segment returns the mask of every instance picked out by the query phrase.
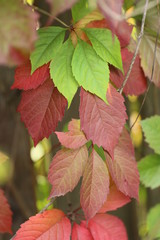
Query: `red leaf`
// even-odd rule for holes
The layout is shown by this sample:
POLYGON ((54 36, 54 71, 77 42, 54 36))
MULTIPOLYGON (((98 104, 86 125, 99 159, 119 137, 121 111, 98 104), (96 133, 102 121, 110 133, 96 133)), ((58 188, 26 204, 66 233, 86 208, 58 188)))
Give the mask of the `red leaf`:
POLYGON ((37 143, 45 137, 49 137, 49 136, 55 129, 59 121, 63 118, 65 110, 67 103, 66 99, 62 96, 54 86, 53 82, 49 79, 49 80, 45 81, 43 85, 40 86, 36 89, 27 91, 22 93, 22 98, 18 108, 19 113, 20 111, 22 121, 23 121, 28 129, 28 130, 34 141, 34 143, 35 147, 37 143))
POLYGON ((92 235, 94 240, 128 240, 127 235, 125 227, 122 221, 116 217, 111 215, 105 214, 98 214, 88 222, 88 227, 92 235))
POLYGON ((87 140, 84 134, 80 129, 80 120, 72 119, 73 120, 69 123, 68 128, 69 132, 54 132, 56 133, 59 140, 61 144, 67 148, 76 149, 82 146, 87 143, 87 140))
POLYGON ((58 0, 60 1, 54 0, 45 0, 50 4, 51 8, 51 12, 53 16, 55 16, 71 8, 77 1, 78 0, 58 0))
MULTIPOLYGON (((120 21, 117 26, 114 30, 115 35, 117 36, 120 42, 121 47, 124 47, 128 45, 130 41, 131 34, 133 27, 130 25, 124 20, 122 21, 120 21)), ((99 20, 91 22, 86 26, 89 28, 107 28, 111 30, 112 32, 112 28, 108 23, 106 19, 101 19, 103 20, 99 20)))
POLYGON ((79 239, 88 240, 93 240, 93 238, 90 232, 85 226, 76 224, 75 222, 72 229, 72 240, 81 240, 79 239))
POLYGON ((88 147, 84 146, 80 148, 75 150, 67 149, 63 149, 57 152, 57 153, 54 157, 50 166, 48 177, 49 182, 52 184, 52 190, 50 196, 50 198, 56 196, 60 196, 65 194, 70 191, 72 191, 77 184, 79 180, 82 175, 88 158, 88 153, 87 148, 88 147))
POLYGON ((121 12, 122 14, 122 10, 123 0, 118 0, 120 1, 114 0, 98 0, 97 3, 99 8, 103 14, 109 24, 109 25, 112 29, 113 33, 114 31, 117 27, 119 23, 122 19, 121 12))
POLYGON ((36 29, 37 25, 38 16, 31 8, 26 5, 21 1, 17 0, 12 0, 8 1, 1 1, 0 14, 0 20, 1 18, 0 27, 0 64, 8 65, 10 66, 22 64, 29 57, 30 53, 34 46, 34 43, 37 37, 36 29))
POLYGON ((14 83, 11 88, 12 89, 18 88, 19 89, 28 90, 37 88, 38 86, 43 84, 49 77, 50 76, 49 71, 49 64, 46 64, 39 68, 31 75, 31 65, 30 61, 29 61, 24 64, 16 68, 15 73, 15 79, 14 83))
POLYGON ((84 172, 83 177, 80 193, 80 200, 82 208, 85 214, 86 219, 89 219, 93 217, 99 210, 105 201, 108 193, 109 191, 109 175, 108 170, 105 163, 104 162, 94 149, 93 149, 91 154, 89 158, 84 172))
POLYGON ((100 148, 101 145, 113 157, 114 152, 114 148, 118 142, 119 137, 125 123, 127 116, 125 110, 124 99, 116 90, 112 85, 109 85, 107 93, 107 98, 109 105, 108 105, 96 96, 82 89, 81 91, 80 110, 81 128, 85 133, 88 140, 92 140, 93 144, 97 144, 100 148))
POLYGON ((114 153, 114 159, 113 161, 107 153, 106 155, 106 159, 109 170, 113 179, 116 184, 117 188, 126 195, 138 199, 139 183, 139 175, 136 160, 135 162, 134 149, 130 137, 125 127, 119 139, 119 142, 116 147, 114 153))
POLYGON ((4 195, 4 193, 0 188, 0 233, 8 232, 12 234, 11 226, 12 224, 12 213, 10 209, 10 207, 6 198, 4 195))
MULTIPOLYGON (((140 65, 140 58, 137 56, 130 75, 128 80, 123 90, 123 91, 125 94, 126 95, 135 95, 137 96, 145 92, 147 87, 147 82, 142 69, 140 65)), ((111 66, 110 69, 110 80, 119 88, 120 88, 124 80, 125 76, 117 69, 111 66)), ((129 52, 127 48, 121 50, 123 66, 125 75, 126 75, 130 66, 131 61, 133 57, 133 53, 129 52)))
POLYGON ((117 189, 116 185, 114 184, 112 184, 110 188, 110 191, 107 197, 107 199, 102 207, 99 212, 100 213, 104 213, 108 211, 112 211, 117 209, 118 208, 119 208, 128 203, 131 201, 129 197, 125 195, 117 189))
POLYGON ((54 239, 55 240, 70 240, 71 229, 71 225, 69 219, 65 216, 63 212, 57 209, 52 209, 54 210, 49 210, 42 213, 43 214, 38 214, 32 217, 27 221, 23 224, 22 224, 20 229, 18 230, 14 239, 15 240, 23 240, 21 239, 30 240, 46 240, 44 239, 50 240, 54 239))

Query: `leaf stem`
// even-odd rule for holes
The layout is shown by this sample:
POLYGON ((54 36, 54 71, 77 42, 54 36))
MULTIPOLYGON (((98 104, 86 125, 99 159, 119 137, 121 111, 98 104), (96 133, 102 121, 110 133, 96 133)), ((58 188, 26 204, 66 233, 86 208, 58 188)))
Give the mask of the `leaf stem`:
POLYGON ((144 26, 146 17, 148 4, 149 0, 146 0, 144 10, 142 21, 141 28, 138 38, 136 49, 133 57, 129 68, 125 78, 123 82, 121 87, 118 90, 119 93, 122 94, 124 88, 127 82, 133 67, 136 57, 137 56, 140 45, 144 30, 144 26))
POLYGON ((30 7, 39 12, 45 15, 55 19, 56 21, 60 23, 64 26, 68 28, 70 28, 70 26, 63 22, 63 21, 56 17, 44 10, 38 7, 33 5, 31 7, 29 4, 30 7))

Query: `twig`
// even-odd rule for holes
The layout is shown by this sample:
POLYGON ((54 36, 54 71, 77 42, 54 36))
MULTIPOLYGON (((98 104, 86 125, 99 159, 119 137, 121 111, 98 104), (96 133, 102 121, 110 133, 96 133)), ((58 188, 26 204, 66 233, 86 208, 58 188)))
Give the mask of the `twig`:
POLYGON ((139 111, 139 112, 135 120, 130 128, 131 131, 137 121, 139 117, 144 104, 150 88, 153 78, 154 71, 155 67, 156 54, 158 42, 158 40, 160 33, 160 18, 159 20, 158 30, 157 32, 155 46, 154 50, 154 54, 152 68, 151 76, 149 84, 144 97, 140 108, 139 111))
POLYGON ((150 0, 146 0, 145 4, 143 17, 142 19, 141 30, 139 35, 138 38, 136 49, 130 65, 129 69, 123 82, 122 85, 118 91, 121 95, 122 93, 124 88, 127 82, 129 77, 132 70, 132 68, 134 64, 136 57, 137 56, 141 41, 141 39, 143 35, 145 21, 147 12, 148 2, 150 0))
POLYGON ((46 209, 47 211, 47 208, 53 204, 56 198, 52 198, 48 204, 46 204, 44 208, 39 212, 40 214, 44 212, 46 209))
POLYGON ((63 21, 56 17, 44 10, 36 6, 32 5, 30 6, 29 4, 30 7, 39 12, 43 14, 52 18, 53 18, 64 26, 68 28, 70 28, 70 26, 63 22, 63 21))

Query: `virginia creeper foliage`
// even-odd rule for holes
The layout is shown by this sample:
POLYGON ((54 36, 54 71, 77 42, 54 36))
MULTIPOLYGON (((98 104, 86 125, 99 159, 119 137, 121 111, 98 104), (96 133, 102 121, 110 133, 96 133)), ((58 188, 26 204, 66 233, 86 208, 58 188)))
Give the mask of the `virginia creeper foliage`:
MULTIPOLYGON (((22 89, 21 100, 17 109, 34 142, 35 147, 44 137, 48 138, 52 133, 56 134, 61 146, 53 157, 48 173, 48 180, 52 186, 49 199, 62 196, 71 191, 80 183, 80 208, 83 213, 84 221, 78 218, 77 209, 71 213, 65 213, 57 209, 47 210, 29 218, 16 233, 14 240, 24 239, 29 240, 35 239, 76 240, 80 239, 89 240, 127 240, 127 234, 123 222, 116 217, 105 213, 114 210, 130 202, 132 197, 138 200, 139 184, 139 177, 145 185, 154 188, 160 186, 160 182, 157 178, 160 170, 160 146, 158 141, 160 137, 160 117, 158 116, 142 121, 142 127, 146 140, 155 153, 141 160, 138 166, 138 170, 131 138, 126 126, 128 117, 126 112, 125 99, 129 94, 138 96, 146 91, 147 87, 146 76, 150 77, 151 69, 151 59, 149 55, 153 55, 153 39, 143 37, 140 53, 136 58, 130 75, 121 95, 118 91, 122 84, 129 68, 134 54, 131 50, 133 40, 131 35, 133 28, 125 19, 122 14, 124 1, 99 0, 95 1, 81 0, 46 0, 50 7, 50 14, 49 24, 54 17, 70 8, 73 20, 70 26, 60 21, 63 27, 49 26, 37 29, 38 13, 20 0, 9 1, 1 0, 0 19, 6 22, 8 28, 6 36, 4 32, 4 26, 0 22, 0 64, 12 66, 17 65, 15 72, 15 79, 11 89, 22 89), (57 125, 63 118, 78 90, 80 91, 79 119, 72 119, 68 124, 68 131, 62 132, 57 131, 57 125), (150 47, 148 54, 145 48, 148 43, 150 47), (152 176, 152 181, 148 180, 148 176, 152 176)), ((11 211, 1 189, 0 192, 0 200, 3 204, 3 209, 0 205, 0 232, 11 232, 11 211)), ((159 68, 153 77, 153 82, 160 87, 159 68)), ((156 57, 156 69, 159 63, 156 57)))

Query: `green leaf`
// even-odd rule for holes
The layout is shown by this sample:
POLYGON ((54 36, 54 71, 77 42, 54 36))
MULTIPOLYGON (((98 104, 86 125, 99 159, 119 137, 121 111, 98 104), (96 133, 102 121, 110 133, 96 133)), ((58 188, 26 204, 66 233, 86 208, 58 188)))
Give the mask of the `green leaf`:
POLYGON ((150 147, 154 149, 154 151, 158 154, 160 154, 160 116, 155 115, 155 116, 149 118, 142 121, 141 122, 142 128, 146 139, 145 139, 147 143, 148 143, 150 147))
POLYGON ((99 97, 105 102, 107 103, 106 97, 107 87, 108 89, 109 75, 109 71, 108 64, 105 62, 99 57, 91 46, 85 42, 81 40, 79 40, 77 45, 75 49, 72 61, 72 70, 75 77, 80 86, 81 86, 86 90, 92 93, 97 95, 99 97))
POLYGON ((72 15, 74 22, 76 22, 80 20, 85 16, 91 12, 92 10, 93 9, 89 7, 89 5, 88 0, 81 0, 77 2, 72 8, 72 15))
POLYGON ((121 57, 120 44, 118 39, 115 35, 113 38, 111 31, 107 29, 93 28, 86 28, 82 30, 87 34, 87 35, 92 44, 93 47, 97 54, 105 61, 109 62, 109 63, 123 71, 122 61, 121 57))
POLYGON ((55 55, 55 59, 53 60, 52 61, 50 65, 50 70, 51 78, 52 78, 55 85, 58 89, 65 97, 68 101, 68 109, 77 90, 78 86, 78 84, 75 79, 72 72, 71 64, 72 58, 74 51, 74 47, 70 39, 68 39, 62 46, 59 52, 55 55))
POLYGON ((32 53, 30 59, 31 59, 32 69, 32 73, 39 67, 52 60, 55 56, 61 47, 64 40, 64 37, 66 29, 59 27, 45 27, 47 28, 42 28, 38 30, 39 39, 37 41, 35 46, 35 50, 32 53))
POLYGON ((160 239, 160 226, 159 228, 160 224, 160 204, 155 205, 153 208, 152 207, 148 214, 147 219, 147 226, 149 234, 149 238, 147 239, 160 239))
POLYGON ((94 148, 95 150, 102 159, 104 161, 106 161, 106 159, 103 148, 102 147, 98 147, 95 143, 94 148))
POLYGON ((154 155, 149 155, 145 157, 138 163, 138 167, 140 175, 140 179, 143 184, 147 187, 151 187, 149 188, 154 189, 160 186, 160 155, 156 154, 152 154, 154 155))

